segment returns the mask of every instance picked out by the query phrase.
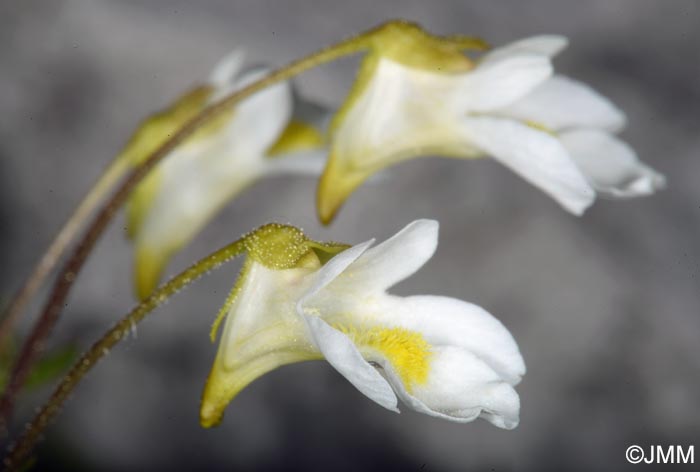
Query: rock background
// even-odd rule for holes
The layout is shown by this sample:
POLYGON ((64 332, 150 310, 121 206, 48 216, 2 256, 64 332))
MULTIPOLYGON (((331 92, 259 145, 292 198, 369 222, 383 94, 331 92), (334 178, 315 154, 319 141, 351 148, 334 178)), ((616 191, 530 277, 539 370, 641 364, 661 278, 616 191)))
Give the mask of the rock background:
MULTIPOLYGON (((569 36, 572 46, 555 62, 558 70, 592 84, 628 112, 630 124, 623 135, 646 162, 668 175, 669 189, 653 197, 626 202, 600 201, 581 219, 565 214, 554 202, 496 163, 424 159, 393 167, 383 184, 363 187, 350 200, 332 228, 320 228, 313 211, 313 179, 266 179, 242 195, 171 265, 171 273, 257 225, 274 220, 295 223, 316 238, 353 242, 389 236, 414 218, 431 217, 442 222, 439 251, 421 272, 394 289, 398 294, 433 293, 463 298, 483 306, 500 318, 516 337, 530 370, 520 388, 523 421, 516 431, 501 431, 484 422, 456 425, 409 412, 397 416, 365 399, 325 363, 285 367, 258 380, 231 404, 222 427, 205 431, 197 425, 199 395, 216 349, 207 339, 209 327, 236 274, 236 265, 218 272, 176 298, 138 328, 138 335, 115 350, 78 390, 44 441, 39 464, 45 468, 125 470, 198 468, 237 470, 462 470, 625 470, 624 450, 630 445, 676 444, 700 446, 700 185, 700 68, 700 5, 693 0, 495 1, 242 1, 29 0, 0 3, 0 293, 14 291, 72 208, 143 117, 167 103, 205 74, 231 47, 244 46, 256 61, 279 65, 340 38, 397 16, 417 21, 433 32, 477 34, 497 44, 545 31, 569 36)), ((53 340, 85 347, 131 306, 130 255, 119 220, 101 243, 79 281, 53 340)), ((308 95, 335 106, 352 80, 356 61, 345 60, 305 75, 299 86, 308 95)), ((20 410, 26 417, 42 396, 36 393, 20 410)))

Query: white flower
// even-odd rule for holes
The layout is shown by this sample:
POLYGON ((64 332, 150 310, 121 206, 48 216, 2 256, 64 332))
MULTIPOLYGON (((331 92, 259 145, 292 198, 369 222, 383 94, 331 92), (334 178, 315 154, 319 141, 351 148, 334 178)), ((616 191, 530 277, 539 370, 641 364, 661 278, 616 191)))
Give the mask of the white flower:
POLYGON ((417 271, 434 253, 437 243, 438 223, 431 220, 418 220, 384 243, 370 249, 372 241, 344 250, 324 264, 311 251, 299 258, 299 262, 285 269, 267 267, 260 256, 251 255, 231 297, 223 309, 226 318, 218 352, 204 392, 200 415, 202 425, 208 427, 219 422, 226 406, 237 393, 257 377, 282 365, 307 360, 325 359, 361 392, 385 408, 397 411, 397 397, 414 410, 453 421, 466 422, 481 417, 502 428, 515 428, 519 418, 519 397, 513 388, 525 373, 525 367, 517 346, 507 329, 496 319, 480 307, 457 299, 435 296, 400 297, 388 294, 387 289, 417 271))
POLYGON ((595 200, 594 188, 608 195, 633 196, 652 192, 663 184, 663 178, 639 162, 631 149, 615 139, 609 132, 620 130, 625 116, 606 99, 583 84, 553 74, 551 58, 566 46, 566 39, 559 36, 539 36, 519 41, 485 54, 474 64, 447 38, 432 37, 414 27, 392 29, 392 48, 382 42, 371 49, 364 61, 353 89, 332 122, 329 159, 318 190, 319 215, 324 222, 330 221, 349 194, 374 172, 401 161, 430 154, 459 158, 473 158, 489 155, 550 195, 568 211, 580 215, 595 200))
MULTIPOLYGON (((290 85, 281 82, 254 95, 206 125, 164 159, 136 190, 130 202, 128 228, 135 245, 135 284, 138 295, 143 299, 155 288, 168 261, 176 252, 194 238, 221 208, 247 187, 263 176, 282 173, 319 174, 324 162, 318 109, 294 99, 290 85)), ((153 117, 139 130, 122 156, 136 162, 205 106, 265 75, 266 71, 260 68, 241 73, 242 53, 234 52, 214 68, 206 84, 187 94, 168 110, 153 117)))

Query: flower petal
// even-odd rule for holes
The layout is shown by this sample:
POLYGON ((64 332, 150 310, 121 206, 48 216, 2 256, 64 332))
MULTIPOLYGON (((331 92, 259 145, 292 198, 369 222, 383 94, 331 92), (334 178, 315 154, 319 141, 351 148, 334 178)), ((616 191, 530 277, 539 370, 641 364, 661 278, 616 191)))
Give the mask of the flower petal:
POLYGON ((207 82, 211 85, 217 88, 223 88, 228 87, 239 73, 244 63, 246 55, 244 49, 238 48, 232 51, 217 63, 211 72, 207 82))
POLYGON ((609 100, 584 83, 560 75, 556 75, 537 87, 530 93, 497 113, 523 121, 530 121, 554 131, 579 127, 604 129, 615 133, 624 127, 626 120, 625 114, 609 100))
POLYGON ((440 346, 433 349, 431 353, 430 369, 427 381, 424 385, 414 385, 410 394, 389 363, 383 363, 387 377, 401 400, 416 411, 455 422, 469 422, 481 417, 498 427, 506 429, 513 429, 518 425, 520 404, 518 395, 510 384, 501 380, 496 372, 480 359, 467 350, 452 346, 440 346))
POLYGON ((337 284, 341 285, 347 290, 358 288, 362 285, 362 290, 369 292, 383 291, 412 275, 424 265, 432 256, 437 248, 439 224, 436 220, 421 219, 411 223, 389 239, 363 253, 342 275, 342 280, 338 280, 337 284))
POLYGON ((496 372, 501 380, 513 385, 519 383, 526 370, 525 365, 517 345, 511 334, 499 320, 479 306, 460 300, 448 297, 426 295, 407 297, 388 296, 377 303, 373 311, 373 319, 380 325, 390 327, 398 327, 419 333, 433 346, 455 346, 469 351, 496 372))
POLYGON ((538 35, 531 37, 522 39, 492 50, 484 55, 481 61, 490 61, 507 57, 513 57, 528 53, 533 54, 538 54, 552 58, 568 46, 568 39, 560 35, 538 35))
MULTIPOLYGON (((255 152, 256 156, 262 156, 265 152, 275 141, 282 132, 289 121, 292 114, 292 99, 290 86, 287 81, 270 86, 246 99, 236 106, 233 111, 233 118, 229 122, 230 146, 245 146, 249 150, 255 152)), ((258 67, 243 73, 233 86, 233 90, 239 90, 267 75, 270 70, 258 67)), ((218 91, 211 99, 215 101, 228 93, 224 91, 218 91)))
POLYGON ((551 76, 553 70, 549 57, 545 55, 532 53, 525 53, 517 55, 498 55, 483 61, 472 71, 464 76, 460 84, 460 93, 456 98, 460 108, 467 112, 485 112, 504 107, 525 96, 551 76))
POLYGON ((372 400, 387 409, 398 412, 396 396, 388 382, 364 359, 351 340, 344 334, 333 328, 321 319, 315 316, 302 315, 308 326, 311 340, 332 366, 362 393, 372 400))
POLYGON ((595 130, 575 130, 568 132, 562 133, 560 137, 562 142, 572 156, 576 163, 594 188, 603 195, 615 198, 630 198, 652 194, 665 187, 666 181, 664 176, 640 161, 632 148, 624 142, 607 133, 595 130))
POLYGON ((297 309, 300 313, 304 312, 303 308, 306 301, 315 295, 328 285, 334 280, 354 262, 374 243, 374 239, 359 244, 345 250, 336 255, 331 259, 319 270, 313 275, 306 291, 300 298, 297 304, 297 309))
POLYGON ((551 196, 567 210, 580 216, 596 197, 594 192, 565 149, 555 137, 512 120, 486 117, 463 118, 461 129, 465 138, 472 141, 485 152, 551 196))
POLYGON ((551 57, 565 47, 567 43, 566 38, 560 36, 544 35, 525 39, 493 50, 483 56, 474 70, 464 76, 461 85, 461 92, 457 99, 464 110, 478 112, 488 111, 503 107, 525 96, 552 75, 551 57))

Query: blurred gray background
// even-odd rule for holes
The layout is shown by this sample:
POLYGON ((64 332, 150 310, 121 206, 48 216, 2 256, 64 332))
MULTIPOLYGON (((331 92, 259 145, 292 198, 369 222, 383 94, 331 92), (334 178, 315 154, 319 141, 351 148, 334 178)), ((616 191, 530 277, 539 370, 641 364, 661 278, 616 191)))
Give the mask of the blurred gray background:
MULTIPOLYGON (((80 387, 48 434, 37 463, 44 468, 126 469, 197 468, 240 470, 547 470, 629 470, 623 453, 629 445, 693 445, 700 456, 700 134, 700 3, 694 0, 492 1, 270 0, 266 1, 2 0, 0 4, 0 293, 6 295, 16 288, 76 203, 129 136, 137 122, 204 77, 216 61, 234 47, 244 46, 255 61, 280 65, 338 39, 396 16, 418 21, 433 32, 481 35, 496 45, 537 33, 562 33, 571 39, 571 47, 555 61, 558 70, 590 83, 621 106, 630 116, 624 136, 645 161, 668 176, 669 189, 653 197, 625 202, 599 201, 582 219, 568 215, 545 195, 493 161, 417 160, 392 168, 381 185, 366 185, 352 197, 330 229, 318 226, 313 208, 315 181, 308 178, 268 179, 245 192, 171 265, 170 274, 250 229, 269 221, 292 222, 316 238, 356 242, 389 236, 415 218, 428 217, 441 221, 440 248, 423 270, 394 289, 398 294, 433 293, 466 299, 483 306, 502 320, 518 341, 529 370, 520 388, 523 421, 515 431, 501 431, 482 421, 460 426, 407 411, 398 416, 368 401, 324 362, 288 366, 258 380, 229 405, 223 426, 209 431, 198 427, 198 400, 216 348, 208 342, 208 330, 239 269, 234 263, 178 296, 138 328, 138 334, 113 351, 80 387)), ((133 305, 130 282, 131 254, 118 219, 79 279, 52 344, 72 342, 83 349, 133 305)), ((356 60, 345 60, 304 75, 298 84, 305 95, 336 106, 353 77, 356 60)), ((19 411, 25 418, 43 395, 34 395, 19 411)))

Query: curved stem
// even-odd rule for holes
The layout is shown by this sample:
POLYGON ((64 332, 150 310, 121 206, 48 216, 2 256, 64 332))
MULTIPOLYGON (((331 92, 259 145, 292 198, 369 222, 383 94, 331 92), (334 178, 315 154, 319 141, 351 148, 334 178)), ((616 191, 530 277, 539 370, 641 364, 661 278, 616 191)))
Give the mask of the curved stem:
POLYGON ((11 470, 20 468, 44 430, 61 409, 64 402, 86 374, 107 354, 112 347, 127 336, 134 326, 165 301, 183 288, 207 273, 244 252, 245 248, 245 236, 199 261, 163 285, 116 324, 84 353, 62 380, 47 402, 28 425, 16 444, 10 447, 3 463, 4 469, 11 470))
POLYGON ((5 428, 12 410, 15 396, 23 384, 34 361, 43 350, 44 344, 58 318, 75 279, 96 242, 133 189, 147 174, 155 166, 182 142, 204 124, 225 111, 230 107, 261 90, 274 84, 291 78, 309 69, 343 56, 358 52, 371 46, 372 37, 384 27, 381 25, 357 36, 342 41, 289 64, 210 105, 186 123, 143 162, 131 172, 97 214, 71 256, 59 274, 39 319, 23 345, 12 371, 5 391, 0 402, 0 435, 5 428))
POLYGON ((121 159, 115 159, 108 167, 86 195, 55 237, 24 283, 15 294, 5 310, 0 322, 0 353, 5 349, 14 325, 20 317, 24 309, 58 261, 85 221, 98 205, 109 193, 120 179, 124 177, 129 169, 128 161, 121 159))

